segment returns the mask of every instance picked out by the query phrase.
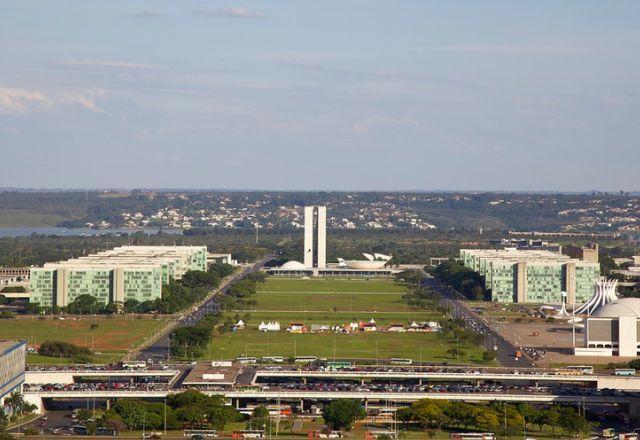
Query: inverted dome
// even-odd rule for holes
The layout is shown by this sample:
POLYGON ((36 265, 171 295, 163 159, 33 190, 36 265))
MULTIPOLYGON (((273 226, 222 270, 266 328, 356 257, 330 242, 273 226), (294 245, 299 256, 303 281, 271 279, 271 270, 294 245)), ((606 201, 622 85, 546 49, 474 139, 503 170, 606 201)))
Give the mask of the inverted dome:
POLYGON ((610 303, 598 309, 591 315, 592 317, 611 318, 617 318, 621 316, 634 316, 640 319, 640 298, 628 297, 630 298, 622 298, 615 302, 610 303))
POLYGON ((293 260, 292 260, 285 263, 281 266, 280 265, 280 269, 287 269, 291 270, 296 269, 305 269, 306 267, 301 262, 293 260))

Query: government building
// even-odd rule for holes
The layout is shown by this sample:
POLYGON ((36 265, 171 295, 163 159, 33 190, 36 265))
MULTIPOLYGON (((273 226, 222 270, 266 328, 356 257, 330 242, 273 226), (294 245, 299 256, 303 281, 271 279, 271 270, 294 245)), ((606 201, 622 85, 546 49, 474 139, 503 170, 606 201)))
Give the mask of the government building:
POLYGON ((584 331, 584 347, 575 347, 574 354, 581 356, 606 356, 637 357, 640 353, 640 326, 638 322, 640 318, 640 298, 628 297, 630 298, 622 298, 598 308, 586 320, 584 331))
POLYGON ((0 406, 4 406, 5 398, 15 391, 20 391, 25 379, 26 357, 26 345, 24 341, 20 341, 0 340, 0 406))
POLYGON ((36 303, 44 307, 65 306, 72 302, 80 295, 88 294, 97 298, 98 302, 105 304, 112 302, 124 302, 131 299, 141 302, 162 297, 162 284, 168 284, 170 279, 180 279, 185 272, 192 270, 207 270, 207 246, 123 246, 114 249, 70 260, 53 263, 46 263, 43 267, 31 269, 30 277, 31 289, 29 297, 30 303, 36 303))
POLYGON ((562 303, 562 291, 567 293, 567 304, 583 304, 593 295, 595 282, 600 276, 600 265, 589 248, 584 250, 585 259, 577 259, 558 253, 546 250, 494 249, 461 249, 460 258, 465 267, 479 273, 484 279, 486 289, 490 290, 492 301, 504 303, 562 303))

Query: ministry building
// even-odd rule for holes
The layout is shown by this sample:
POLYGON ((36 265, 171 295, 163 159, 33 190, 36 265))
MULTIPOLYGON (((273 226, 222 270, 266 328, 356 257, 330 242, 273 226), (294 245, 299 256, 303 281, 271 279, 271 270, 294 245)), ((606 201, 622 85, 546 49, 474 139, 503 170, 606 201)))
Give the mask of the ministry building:
POLYGON ((486 289, 490 290, 492 301, 504 303, 562 303, 562 292, 567 292, 567 304, 583 304, 593 295, 595 282, 600 276, 600 265, 589 250, 585 248, 585 259, 577 259, 558 253, 546 250, 494 249, 461 249, 460 258, 464 266, 480 274, 484 279, 486 289))
POLYGON ((96 297, 99 303, 106 304, 110 302, 123 302, 132 299, 142 302, 162 297, 162 284, 168 284, 171 279, 180 279, 185 272, 192 270, 207 270, 207 246, 123 246, 114 249, 70 260, 52 263, 46 263, 43 267, 31 269, 30 278, 31 284, 30 301, 44 307, 65 306, 74 301, 78 296, 87 294, 96 297))

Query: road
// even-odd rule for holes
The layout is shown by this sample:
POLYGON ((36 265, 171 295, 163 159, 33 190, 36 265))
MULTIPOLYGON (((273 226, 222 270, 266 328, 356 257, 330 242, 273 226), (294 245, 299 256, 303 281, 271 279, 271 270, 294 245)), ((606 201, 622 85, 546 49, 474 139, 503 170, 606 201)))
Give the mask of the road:
POLYGON ((518 367, 529 368, 534 367, 534 363, 524 356, 516 360, 514 354, 518 349, 492 328, 487 323, 472 312, 469 309, 464 302, 460 300, 460 294, 451 290, 434 278, 429 278, 422 283, 427 287, 437 292, 442 295, 444 304, 450 309, 453 316, 463 319, 468 327, 483 336, 483 344, 487 350, 492 350, 497 346, 496 359, 501 365, 509 367, 518 367))
MULTIPOLYGON (((233 285, 244 278, 249 274, 258 270, 268 261, 273 258, 273 254, 259 260, 252 265, 245 268, 230 277, 200 305, 192 308, 182 314, 178 320, 177 325, 192 325, 196 323, 209 313, 217 311, 216 296, 222 293, 226 293, 233 285)), ((169 351, 169 337, 170 331, 167 331, 164 335, 151 345, 140 351, 136 357, 138 360, 157 359, 166 359, 169 351)))

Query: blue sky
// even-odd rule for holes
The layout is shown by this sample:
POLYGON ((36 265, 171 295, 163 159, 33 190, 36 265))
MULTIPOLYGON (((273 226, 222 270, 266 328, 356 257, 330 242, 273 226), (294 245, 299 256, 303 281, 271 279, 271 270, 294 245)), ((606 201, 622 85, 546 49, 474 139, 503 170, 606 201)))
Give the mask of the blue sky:
POLYGON ((0 12, 0 186, 64 188, 131 187, 386 190, 640 190, 640 1, 553 1, 301 0, 63 1, 2 0, 0 12))

